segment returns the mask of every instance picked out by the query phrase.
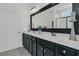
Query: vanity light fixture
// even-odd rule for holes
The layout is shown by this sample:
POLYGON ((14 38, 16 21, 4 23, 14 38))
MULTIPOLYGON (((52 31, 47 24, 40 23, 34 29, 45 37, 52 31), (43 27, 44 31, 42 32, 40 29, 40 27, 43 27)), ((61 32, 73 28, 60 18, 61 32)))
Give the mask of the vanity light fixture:
POLYGON ((35 13, 36 12, 40 10, 34 6, 31 8, 31 13, 35 13))

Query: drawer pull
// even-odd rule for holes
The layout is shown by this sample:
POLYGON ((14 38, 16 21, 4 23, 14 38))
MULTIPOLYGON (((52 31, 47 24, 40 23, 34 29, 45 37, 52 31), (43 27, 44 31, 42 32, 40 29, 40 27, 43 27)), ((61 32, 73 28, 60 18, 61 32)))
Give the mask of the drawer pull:
POLYGON ((43 51, 46 52, 46 50, 43 51))
POLYGON ((63 50, 63 53, 66 53, 66 50, 63 50))
POLYGON ((43 50, 43 48, 40 49, 43 50))

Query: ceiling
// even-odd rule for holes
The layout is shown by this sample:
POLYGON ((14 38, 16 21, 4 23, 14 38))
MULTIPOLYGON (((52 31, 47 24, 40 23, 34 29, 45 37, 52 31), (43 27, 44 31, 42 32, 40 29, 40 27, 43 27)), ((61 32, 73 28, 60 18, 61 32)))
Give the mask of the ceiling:
POLYGON ((0 3, 0 10, 6 10, 11 11, 9 10, 19 12, 26 13, 31 11, 31 10, 34 6, 38 9, 42 8, 43 7, 49 3, 0 3), (23 12, 23 11, 24 11, 25 12, 23 12))
POLYGON ((30 10, 31 9, 35 6, 37 8, 41 8, 48 4, 49 3, 28 3, 25 5, 29 6, 30 10))

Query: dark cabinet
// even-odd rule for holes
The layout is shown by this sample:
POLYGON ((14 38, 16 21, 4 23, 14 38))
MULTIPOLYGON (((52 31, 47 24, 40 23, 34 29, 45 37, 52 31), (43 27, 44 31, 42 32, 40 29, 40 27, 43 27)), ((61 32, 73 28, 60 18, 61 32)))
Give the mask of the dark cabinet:
POLYGON ((74 49, 66 46, 55 43, 47 41, 48 40, 41 39, 27 34, 23 34, 23 44, 24 48, 28 50, 33 56, 79 56, 79 50, 74 49))
POLYGON ((54 56, 54 50, 50 49, 46 47, 45 46, 43 52, 44 50, 44 56, 54 56))
POLYGON ((27 50, 30 51, 29 48, 30 50, 30 43, 29 45, 30 42, 28 37, 27 40, 27 50))
POLYGON ((23 46, 27 49, 28 42, 28 38, 26 34, 23 33, 23 46))
POLYGON ((59 56, 75 56, 76 54, 76 50, 71 48, 60 45, 56 45, 56 55, 59 56))
POLYGON ((32 52, 32 40, 31 36, 28 36, 27 42, 28 40, 27 45, 27 49, 31 54, 32 52))
POLYGON ((43 46, 39 44, 37 44, 37 56, 43 56, 43 46))
POLYGON ((48 56, 54 56, 54 44, 48 41, 38 38, 37 43, 37 55, 41 55, 48 56))
POLYGON ((36 42, 33 42, 32 51, 32 55, 35 56, 36 56, 36 42))
POLYGON ((31 42, 32 44, 31 36, 28 35, 23 33, 23 45, 25 49, 26 49, 31 53, 32 53, 32 49, 31 46, 32 48, 31 44, 32 46, 31 42))
POLYGON ((37 44, 37 56, 54 56, 54 50, 51 49, 43 46, 44 45, 37 44))
POLYGON ((79 56, 79 50, 77 50, 76 53, 77 56, 79 56))
POLYGON ((37 50, 36 38, 32 37, 32 55, 35 56, 38 54, 36 52, 37 50))
POLYGON ((26 44, 27 40, 25 39, 23 39, 23 45, 27 50, 27 42, 26 44))

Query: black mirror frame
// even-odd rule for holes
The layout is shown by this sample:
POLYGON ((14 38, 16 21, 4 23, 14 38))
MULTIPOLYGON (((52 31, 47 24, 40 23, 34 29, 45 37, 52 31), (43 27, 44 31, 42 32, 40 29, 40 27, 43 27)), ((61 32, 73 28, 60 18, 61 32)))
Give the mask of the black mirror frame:
MULTIPOLYGON (((38 11, 30 15, 30 29, 33 31, 37 31, 39 29, 37 28, 32 28, 32 17, 48 9, 60 3, 49 3, 49 4, 42 8, 38 11)), ((42 29, 42 31, 49 32, 61 33, 70 34, 71 29, 59 28, 44 28, 46 29, 42 29)))

